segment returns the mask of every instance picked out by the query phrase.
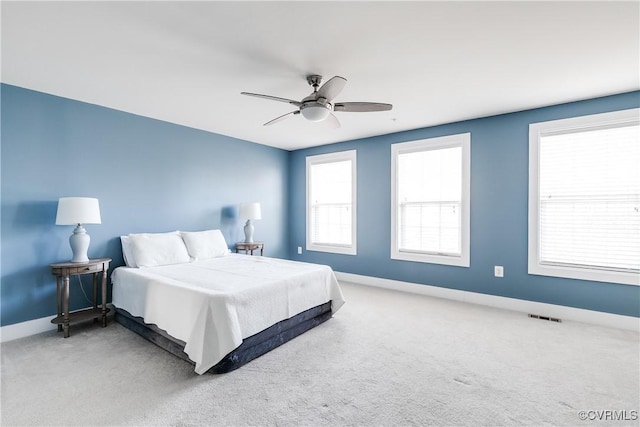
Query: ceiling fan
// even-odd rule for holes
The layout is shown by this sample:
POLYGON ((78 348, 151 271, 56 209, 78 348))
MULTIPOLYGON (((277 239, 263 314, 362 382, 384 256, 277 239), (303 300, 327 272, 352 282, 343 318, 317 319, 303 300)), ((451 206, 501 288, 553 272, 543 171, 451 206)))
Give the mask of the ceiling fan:
POLYGON ((327 121, 329 125, 336 128, 341 126, 333 111, 358 112, 363 112, 386 111, 392 109, 392 105, 384 103, 362 102, 333 102, 333 100, 343 89, 347 81, 344 77, 334 76, 321 86, 322 76, 318 75, 307 75, 307 83, 313 87, 313 93, 299 101, 267 95, 247 92, 241 92, 241 94, 271 100, 288 103, 298 107, 298 109, 278 117, 265 123, 264 126, 268 126, 283 120, 287 117, 300 114, 308 120, 315 122, 327 121))

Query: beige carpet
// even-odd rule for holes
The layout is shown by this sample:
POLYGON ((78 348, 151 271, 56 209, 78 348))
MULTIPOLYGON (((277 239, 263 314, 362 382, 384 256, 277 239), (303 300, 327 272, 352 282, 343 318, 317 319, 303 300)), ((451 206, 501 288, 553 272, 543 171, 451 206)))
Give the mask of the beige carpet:
POLYGON ((640 346, 638 333, 570 322, 555 323, 529 318, 524 314, 349 284, 342 284, 347 302, 333 319, 230 374, 216 375, 194 375, 192 367, 113 322, 105 330, 92 323, 72 326, 69 340, 53 332, 2 344, 1 425, 175 425, 472 425, 639 425, 637 414, 640 398, 640 346), (598 421, 609 416, 623 417, 622 421, 598 421), (587 411, 588 420, 580 420, 581 411, 587 411))

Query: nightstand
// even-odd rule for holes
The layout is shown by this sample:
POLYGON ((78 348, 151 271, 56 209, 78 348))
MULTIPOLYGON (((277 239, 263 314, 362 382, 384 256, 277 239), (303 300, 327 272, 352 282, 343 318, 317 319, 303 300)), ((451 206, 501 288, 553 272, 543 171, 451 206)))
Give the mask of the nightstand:
POLYGON ((85 320, 102 318, 102 326, 107 327, 107 316, 108 310, 106 306, 107 294, 107 272, 111 259, 107 258, 101 258, 99 259, 91 259, 87 262, 81 263, 67 262, 50 264, 52 274, 56 276, 57 294, 57 310, 58 316, 52 319, 51 323, 58 325, 58 331, 64 331, 64 338, 69 338, 69 323, 85 320), (69 313, 69 288, 70 276, 77 276, 86 274, 93 274, 93 306, 94 307, 69 313), (98 276, 101 275, 101 308, 97 304, 97 298, 98 276))
POLYGON ((235 244, 236 253, 240 253, 238 252, 242 250, 247 254, 250 253, 250 255, 253 255, 254 250, 260 249, 260 256, 263 256, 264 247, 264 243, 262 242, 253 242, 249 243, 245 242, 239 242, 235 244))

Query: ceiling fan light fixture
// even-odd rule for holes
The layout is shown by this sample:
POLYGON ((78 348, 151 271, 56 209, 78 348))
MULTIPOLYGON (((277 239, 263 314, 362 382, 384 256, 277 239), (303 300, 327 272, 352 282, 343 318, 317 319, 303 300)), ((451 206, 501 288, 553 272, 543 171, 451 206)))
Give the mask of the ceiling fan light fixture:
POLYGON ((300 110, 303 116, 308 120, 315 122, 323 121, 329 116, 330 111, 327 107, 315 104, 307 106, 302 106, 300 110))

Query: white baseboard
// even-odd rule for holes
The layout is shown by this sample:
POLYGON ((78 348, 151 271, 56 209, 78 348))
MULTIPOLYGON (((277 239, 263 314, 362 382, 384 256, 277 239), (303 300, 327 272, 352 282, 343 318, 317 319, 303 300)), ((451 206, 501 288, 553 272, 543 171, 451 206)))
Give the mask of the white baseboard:
MULTIPOLYGON (((57 329, 57 325, 51 323, 51 319, 56 316, 53 315, 37 319, 0 327, 0 343, 2 343, 30 336, 44 332, 57 329)), ((114 313, 114 309, 110 302, 106 304, 111 310, 108 315, 108 317, 112 317, 114 313)))
POLYGON ((0 327, 0 341, 2 343, 22 338, 44 332, 51 330, 57 329, 57 325, 51 323, 52 316, 32 320, 10 325, 0 327))
POLYGON ((336 277, 342 281, 411 293, 493 307, 513 311, 550 317, 579 322, 592 324, 640 332, 640 318, 557 305, 517 299, 433 286, 367 276, 341 272, 336 272, 336 277))

